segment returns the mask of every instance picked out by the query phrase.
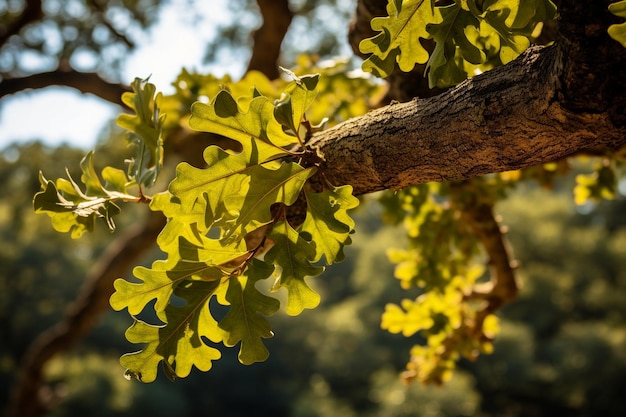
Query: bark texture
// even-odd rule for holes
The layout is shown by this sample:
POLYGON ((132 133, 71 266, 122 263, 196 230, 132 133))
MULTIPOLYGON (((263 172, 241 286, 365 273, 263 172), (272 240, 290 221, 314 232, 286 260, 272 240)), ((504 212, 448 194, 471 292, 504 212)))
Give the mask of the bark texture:
MULTIPOLYGON (((312 145, 324 161, 321 168, 334 184, 352 184, 357 195, 385 189, 398 189, 414 184, 435 181, 457 181, 485 174, 518 169, 557 160, 590 148, 599 148, 610 152, 626 144, 626 130, 622 119, 608 111, 582 111, 565 98, 570 92, 563 81, 567 62, 563 46, 533 47, 508 65, 473 78, 435 97, 390 105, 322 132, 314 137, 312 145)), ((610 109, 612 103, 606 101, 605 108, 610 109)), ((619 75, 625 76, 623 68, 619 75)))

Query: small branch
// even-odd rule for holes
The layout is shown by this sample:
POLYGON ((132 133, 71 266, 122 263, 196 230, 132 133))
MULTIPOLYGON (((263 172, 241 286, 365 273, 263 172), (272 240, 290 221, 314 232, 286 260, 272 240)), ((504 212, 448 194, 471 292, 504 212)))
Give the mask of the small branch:
POLYGON ((483 246, 489 258, 488 264, 491 268, 490 281, 484 284, 480 284, 468 298, 476 298, 485 300, 488 305, 480 312, 485 316, 496 311, 503 305, 513 300, 517 295, 518 289, 514 272, 514 264, 511 260, 505 241, 504 233, 493 212, 493 202, 478 195, 474 189, 466 186, 469 182, 451 183, 452 200, 454 205, 458 208, 465 223, 470 229, 473 235, 477 237, 483 246))
POLYGON ((259 71, 266 75, 269 79, 275 79, 279 77, 278 62, 280 55, 281 45, 293 18, 293 14, 289 8, 289 4, 288 0, 256 0, 263 19, 263 23, 261 27, 255 31, 253 36, 254 44, 247 71, 255 70, 259 71))
POLYGON ((40 89, 52 86, 63 86, 73 88, 78 90, 82 93, 90 93, 102 99, 118 105, 123 106, 121 97, 124 92, 131 91, 129 87, 121 84, 111 83, 105 80, 96 73, 87 73, 70 70, 66 71, 57 70, 55 71, 34 74, 18 78, 9 78, 5 79, 0 82, 0 99, 8 95, 23 91, 29 89, 40 89))
POLYGON ((40 335, 31 345, 23 357, 18 376, 10 400, 6 417, 34 417, 42 415, 47 409, 46 405, 39 396, 44 377, 43 373, 46 362, 59 353, 63 352, 87 334, 99 319, 109 308, 109 299, 113 291, 113 281, 126 274, 131 267, 136 264, 138 258, 154 245, 157 236, 166 223, 161 213, 150 212, 147 222, 143 226, 131 229, 111 244, 93 267, 77 299, 70 307, 64 319, 40 335))

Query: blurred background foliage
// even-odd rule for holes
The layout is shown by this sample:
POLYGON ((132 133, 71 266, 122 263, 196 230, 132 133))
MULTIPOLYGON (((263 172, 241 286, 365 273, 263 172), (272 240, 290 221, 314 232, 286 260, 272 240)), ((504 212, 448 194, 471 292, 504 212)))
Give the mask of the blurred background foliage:
MULTIPOLYGON (((344 262, 333 267, 313 283, 324 299, 321 306, 296 318, 281 315, 271 318, 277 336, 267 342, 271 353, 268 362, 245 367, 237 362, 234 349, 207 374, 193 372, 190 378, 172 383, 163 377, 148 385, 126 381, 118 361, 119 354, 131 348, 121 335, 129 323, 127 314, 110 312, 88 338, 64 356, 53 359, 47 369, 48 389, 44 394, 59 400, 50 416, 187 415, 204 413, 233 416, 334 416, 622 416, 626 413, 622 390, 626 383, 626 220, 623 216, 626 200, 620 193, 615 200, 582 207, 573 204, 573 173, 548 190, 533 183, 524 184, 496 208, 510 229, 509 239, 521 266, 519 273, 522 286, 520 297, 501 312, 502 328, 492 355, 481 356, 475 363, 463 362, 452 380, 442 387, 405 386, 398 377, 406 361, 406 353, 415 341, 380 330, 380 320, 385 304, 408 296, 393 276, 393 265, 386 259, 385 248, 397 246, 404 231, 380 224, 381 208, 374 200, 356 211, 358 229, 344 262)), ((91 264, 112 237, 103 227, 90 237, 75 241, 53 231, 47 218, 33 214, 30 200, 39 187, 37 173, 43 163, 49 172, 62 175, 65 166, 76 167, 84 152, 66 147, 51 149, 37 142, 4 148, 0 162, 0 257, 0 403, 5 403, 20 357, 37 334, 57 320, 75 296, 91 264)), ((101 163, 123 151, 123 140, 114 135, 100 144, 101 163)), ((133 222, 132 213, 124 221, 133 222)))
MULTIPOLYGON (((187 379, 172 383, 163 377, 148 385, 125 381, 118 357, 133 348, 122 336, 129 323, 128 314, 109 312, 91 334, 66 355, 53 359, 48 366, 46 394, 57 404, 49 416, 133 416, 200 415, 296 417, 334 416, 423 417, 499 416, 506 417, 567 416, 626 416, 623 394, 626 379, 626 198, 619 186, 614 200, 575 206, 574 199, 575 174, 594 165, 591 160, 557 182, 551 191, 531 182, 523 184, 496 208, 510 230, 508 237, 521 266, 518 272, 522 287, 519 298, 500 313, 502 327, 492 355, 482 356, 475 362, 463 362, 451 381, 441 387, 404 386, 398 377, 407 362, 407 352, 416 341, 380 330, 380 318, 385 305, 413 295, 400 288, 384 249, 399 246, 406 232, 380 223, 381 209, 374 200, 357 210, 357 232, 344 260, 312 283, 322 296, 321 306, 296 318, 280 315, 271 318, 276 337, 266 342, 271 353, 269 361, 245 367, 237 362, 235 349, 208 373, 193 372, 187 379)), ((31 197, 39 190, 38 171, 43 167, 50 178, 62 177, 66 166, 75 178, 84 151, 66 146, 51 148, 39 142, 3 145, 0 160, 0 406, 6 403, 20 359, 33 339, 60 318, 77 293, 89 269, 113 237, 103 228, 78 241, 53 230, 47 217, 33 214, 31 197)), ((49 0, 42 21, 0 47, 0 75, 4 78, 67 65, 117 80, 120 61, 134 45, 134 35, 153 22, 159 1, 55 1, 49 0)), ((322 57, 350 53, 344 38, 354 2, 335 0, 290 2, 296 17, 284 44, 283 66, 293 66, 298 52, 315 51, 322 57)), ((233 22, 220 26, 219 37, 207 44, 205 60, 215 62, 238 55, 245 66, 251 28, 259 24, 253 1, 231 0, 233 22)), ((118 130, 112 127, 102 132, 97 152, 99 165, 119 165, 126 148, 118 130)), ((0 1, 0 23, 8 27, 26 1, 0 1)), ((120 229, 136 220, 139 214, 129 210, 118 222, 120 229)), ((193 11, 194 0, 186 0, 193 11)))

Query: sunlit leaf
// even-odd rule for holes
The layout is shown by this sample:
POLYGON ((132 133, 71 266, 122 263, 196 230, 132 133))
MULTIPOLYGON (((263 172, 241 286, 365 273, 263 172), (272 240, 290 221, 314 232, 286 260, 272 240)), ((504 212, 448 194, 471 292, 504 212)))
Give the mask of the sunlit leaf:
POLYGON ((249 364, 266 360, 269 354, 262 340, 273 336, 269 323, 265 317, 273 315, 280 307, 278 300, 261 294, 255 286, 257 281, 269 278, 274 268, 270 266, 255 260, 245 274, 235 277, 231 277, 228 281, 228 288, 226 294, 226 300, 231 304, 227 315, 218 323, 223 335, 225 345, 229 347, 241 343, 238 357, 240 362, 244 364, 249 364))
POLYGON ((166 321, 164 313, 177 286, 184 281, 190 280, 213 281, 219 280, 225 273, 211 262, 204 262, 200 260, 178 259, 169 259, 165 261, 155 261, 150 269, 140 266, 134 269, 133 274, 142 283, 134 283, 121 279, 117 279, 114 284, 116 290, 111 297, 110 304, 117 311, 127 308, 129 313, 134 316, 142 312, 151 301, 156 300, 154 307, 155 312, 161 320, 166 321))
POLYGON ((280 274, 273 287, 274 292, 283 287, 287 289, 288 297, 286 312, 290 315, 298 315, 306 308, 316 308, 320 301, 320 297, 318 293, 311 289, 305 281, 305 277, 316 276, 323 272, 323 268, 312 264, 316 256, 315 247, 305 239, 284 220, 274 225, 269 237, 275 242, 273 247, 268 251, 264 258, 266 262, 273 263, 280 267, 280 274))
POLYGON ((163 143, 162 134, 165 115, 160 113, 160 105, 162 98, 161 92, 157 94, 155 85, 150 83, 146 80, 136 78, 131 85, 133 91, 122 94, 122 101, 136 114, 121 114, 117 119, 117 124, 131 132, 128 138, 129 143, 135 147, 135 154, 129 165, 129 177, 144 186, 149 187, 154 185, 163 164, 163 143))
POLYGON ((292 71, 287 71, 294 80, 286 89, 281 98, 275 102, 275 108, 274 113, 276 120, 284 126, 292 134, 300 138, 300 125, 304 118, 305 114, 317 95, 316 89, 319 81, 319 74, 311 75, 306 75, 302 77, 298 77, 292 71))
POLYGON ((398 2, 389 0, 387 6, 388 16, 372 19, 372 29, 378 33, 375 37, 363 40, 359 46, 362 53, 371 54, 363 64, 363 69, 384 78, 391 73, 396 62, 402 71, 411 71, 416 63, 427 64, 429 86, 445 87, 459 83, 469 76, 468 71, 487 70, 496 65, 506 63, 515 58, 530 45, 529 37, 538 35, 537 28, 539 24, 554 18, 556 8, 550 0, 491 0, 480 2, 473 0, 461 0, 442 5, 429 0, 410 0, 401 2, 403 8, 398 11, 398 2), (419 40, 433 39, 435 45, 431 52, 419 40))
POLYGON ((272 220, 271 206, 278 202, 290 206, 295 202, 306 180, 316 173, 316 168, 312 167, 305 169, 295 163, 285 163, 275 170, 269 170, 257 165, 251 171, 251 175, 247 177, 241 177, 230 185, 239 190, 239 193, 233 193, 225 197, 225 207, 231 213, 238 213, 231 219, 227 220, 225 230, 225 238, 235 235, 243 236, 272 220))
POLYGON ((365 39, 359 44, 359 48, 362 53, 371 54, 363 63, 363 69, 381 77, 386 77, 391 73, 396 62, 402 71, 410 71, 418 63, 426 63, 429 58, 429 53, 420 42, 420 38, 427 39, 431 37, 426 29, 427 25, 441 22, 441 16, 437 13, 433 0, 408 0, 402 2, 402 9, 398 12, 395 1, 389 1, 387 7, 388 17, 378 17, 371 20, 371 27, 376 32, 380 32, 374 38, 365 39))
MULTIPOLYGON (((609 26, 608 31, 609 35, 623 46, 626 47, 626 22, 615 24, 609 26)), ((626 18, 626 1, 622 0, 609 5, 609 11, 619 17, 626 18)))
POLYGON ((211 104, 197 102, 192 106, 189 126, 194 129, 222 135, 241 142, 252 138, 279 147, 286 147, 298 143, 297 137, 286 134, 274 116, 274 105, 269 99, 263 96, 256 97, 251 100, 247 109, 240 109, 238 103, 227 90, 221 90, 211 104))
POLYGON ((103 169, 103 176, 108 186, 113 184, 113 189, 109 190, 104 187, 95 170, 93 162, 93 153, 89 152, 82 160, 80 164, 82 172, 81 179, 86 186, 84 192, 68 173, 68 180, 60 178, 55 182, 47 179, 40 172, 39 179, 43 190, 34 196, 33 205, 36 213, 47 213, 52 219, 52 224, 56 231, 71 233, 72 238, 77 238, 87 231, 92 231, 97 218, 102 218, 110 230, 116 229, 113 217, 119 213, 120 209, 116 202, 123 201, 137 201, 138 197, 127 193, 128 182, 124 173, 113 168, 103 169))
POLYGON ((305 194, 307 201, 307 215, 299 231, 310 236, 310 240, 314 242, 316 254, 313 261, 319 261, 323 255, 328 265, 344 259, 343 247, 354 227, 354 222, 348 214, 348 210, 358 207, 359 200, 352 195, 352 186, 344 186, 319 193, 314 193, 305 189, 305 194))
POLYGON ((180 307, 170 305, 164 310, 163 318, 166 324, 159 326, 151 325, 138 320, 127 330, 126 337, 132 343, 145 343, 143 350, 121 356, 120 363, 127 369, 126 374, 143 382, 151 382, 155 380, 159 363, 163 364, 164 371, 169 378, 180 377, 186 377, 194 366, 202 371, 208 371, 212 366, 212 361, 221 358, 221 353, 216 349, 207 345, 205 338, 214 342, 221 342, 221 334, 214 319, 209 312, 208 304, 209 300, 220 284, 219 280, 214 281, 189 281, 182 285, 177 287, 175 294, 185 301, 185 305, 180 307))
POLYGON ((214 222, 221 222, 236 215, 227 211, 224 203, 227 197, 233 195, 237 196, 246 192, 238 187, 252 176, 261 175, 271 170, 279 168, 280 164, 272 159, 283 153, 276 148, 259 141, 255 141, 249 138, 242 138, 243 150, 240 154, 229 153, 216 146, 208 146, 204 152, 204 158, 209 168, 197 168, 185 163, 179 164, 176 171, 176 178, 170 185, 169 189, 173 196, 177 198, 183 212, 187 214, 202 212, 196 209, 198 205, 206 211, 196 221, 208 226, 214 222))

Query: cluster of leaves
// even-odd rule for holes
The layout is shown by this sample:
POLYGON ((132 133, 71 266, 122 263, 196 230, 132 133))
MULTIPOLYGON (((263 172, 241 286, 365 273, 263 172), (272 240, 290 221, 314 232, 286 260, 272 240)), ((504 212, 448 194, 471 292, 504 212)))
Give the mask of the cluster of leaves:
MULTIPOLYGON (((320 62, 316 59, 307 55, 300 55, 292 72, 297 76, 318 73, 320 77, 316 88, 316 106, 312 106, 307 112, 307 117, 311 120, 325 120, 328 127, 348 119, 365 114, 384 93, 384 86, 375 82, 369 77, 349 71, 349 61, 339 59, 320 62)), ((215 97, 226 85, 234 97, 248 96, 253 88, 269 99, 280 99, 281 94, 287 86, 288 80, 282 78, 270 80, 258 71, 249 71, 239 80, 235 82, 230 76, 216 77, 210 74, 192 73, 184 69, 172 85, 177 89, 173 95, 163 97, 161 108, 168 116, 165 122, 165 128, 173 128, 179 125, 187 127, 191 105, 197 101, 207 102, 210 97, 215 97)))
MULTIPOLYGON (((483 289, 494 277, 483 268, 489 261, 483 252, 483 246, 475 232, 468 225, 462 212, 469 210, 461 201, 469 196, 491 206, 506 197, 508 192, 524 181, 533 181, 546 188, 553 188, 556 179, 572 170, 569 162, 564 160, 522 170, 506 172, 475 178, 464 184, 425 184, 413 186, 398 192, 384 192, 379 199, 385 209, 383 220, 392 223, 403 223, 408 235, 408 247, 404 249, 392 248, 387 251, 388 259, 396 264, 395 275, 404 289, 419 288, 423 291, 416 299, 403 299, 400 304, 388 304, 382 318, 382 327, 392 333, 400 333, 407 337, 419 336, 419 342, 411 349, 409 362, 403 376, 408 381, 418 380, 424 383, 442 383, 451 376, 458 360, 462 357, 473 360, 481 353, 491 353, 493 337, 499 332, 498 319, 485 301, 483 289)), ((594 163, 592 173, 577 175, 574 197, 577 204, 613 198, 616 192, 619 161, 603 159, 594 163)), ((589 165, 575 166, 578 171, 589 165)))
MULTIPOLYGON (((384 219, 391 223, 403 222, 409 238, 408 249, 388 249, 388 258, 396 265, 395 274, 404 289, 419 287, 423 292, 415 300, 405 299, 400 305, 388 304, 382 318, 382 328, 409 337, 418 333, 425 342, 414 345, 404 377, 409 381, 416 379, 425 383, 441 383, 450 377, 457 361, 462 356, 473 359, 481 352, 492 351, 491 341, 497 330, 497 318, 491 314, 483 315, 482 305, 473 302, 470 296, 475 286, 484 277, 484 268, 480 263, 481 247, 476 237, 467 226, 459 214, 459 209, 450 198, 448 185, 432 183, 410 187, 397 193, 386 192, 379 198, 385 209, 384 219)), ((496 177, 499 184, 504 184, 496 177)))
MULTIPOLYGON (((168 98, 157 95, 152 84, 137 79, 133 86, 135 92, 123 98, 136 114, 119 116, 118 124, 130 131, 130 142, 135 145, 135 158, 129 161, 128 173, 107 166, 103 171, 104 186, 95 173, 91 152, 83 162, 83 180, 88 191, 82 192, 74 180, 41 181, 43 190, 35 196, 35 210, 50 213, 58 231, 76 230, 75 237, 92 228, 96 217, 110 218, 119 212, 116 201, 149 202, 152 210, 162 212, 168 221, 156 241, 168 258, 154 262, 150 268, 138 267, 133 271, 137 282, 117 279, 110 303, 115 310, 127 309, 134 318, 153 309, 156 322, 151 324, 137 318, 126 334, 128 341, 146 344, 143 350, 122 356, 121 362, 129 376, 147 382, 155 380, 159 363, 169 378, 188 376, 193 366, 206 372, 221 355, 218 342, 227 347, 239 345, 239 360, 245 364, 266 360, 268 352, 261 339, 273 336, 267 318, 279 310, 280 302, 257 287, 258 282, 273 277, 273 283, 265 286, 271 292, 286 289, 286 314, 296 315, 319 304, 321 298, 304 279, 322 273, 324 265, 343 260, 343 246, 349 243, 354 224, 347 211, 359 205, 350 186, 335 187, 319 172, 317 155, 307 147, 306 141, 315 127, 307 120, 306 113, 319 91, 329 96, 333 89, 328 82, 320 88, 319 75, 298 76, 287 70, 293 81, 273 83, 256 72, 237 83, 224 84, 225 79, 197 75, 184 71, 176 82, 177 92, 168 98), (155 183, 163 163, 162 133, 177 126, 165 120, 164 113, 186 120, 193 129, 223 136, 238 142, 240 150, 226 150, 214 145, 205 148, 204 157, 207 168, 196 168, 184 162, 179 165, 167 191, 148 197, 143 192, 155 183), (203 100, 209 93, 213 98, 208 102, 195 101, 188 115, 181 108, 190 100, 203 100), (232 91, 242 93, 236 101, 232 91), (134 188, 134 195, 125 191, 134 188)), ((363 100, 379 88, 371 83, 337 74, 331 81, 349 83, 364 90, 363 100)), ((350 117, 352 110, 338 98, 334 118, 350 117)))
POLYGON ((359 46, 361 52, 370 55, 363 65, 363 69, 384 78, 392 72, 396 62, 402 71, 411 71, 416 64, 426 64, 430 86, 447 87, 458 83, 473 75, 513 60, 530 45, 530 39, 539 35, 542 23, 554 19, 556 7, 551 0, 514 1, 506 0, 456 0, 441 5, 435 0, 389 0, 387 7, 388 16, 375 18, 371 22, 372 29, 379 33, 374 37, 362 41, 359 46))
POLYGON ((204 371, 211 369, 211 361, 221 357, 215 342, 230 347, 240 344, 238 359, 245 365, 265 360, 269 354, 261 339, 273 336, 267 318, 279 310, 279 301, 262 293, 256 285, 258 281, 274 276, 270 291, 287 290, 286 313, 294 316, 319 304, 320 297, 305 281, 306 277, 319 275, 324 269, 318 265, 323 256, 327 265, 343 259, 342 246, 347 243, 354 224, 346 212, 359 204, 350 186, 335 187, 321 179, 321 190, 304 184, 318 173, 315 163, 303 164, 310 152, 306 148, 305 113, 315 97, 319 75, 298 77, 288 85, 279 101, 273 102, 255 88, 252 95, 236 101, 229 90, 220 90, 210 103, 195 102, 188 123, 193 129, 223 135, 240 143, 242 152, 226 151, 216 146, 209 146, 204 153, 207 169, 196 168, 186 163, 180 164, 167 192, 156 195, 150 209, 163 212, 169 221, 156 241, 168 259, 155 262, 151 268, 137 267, 134 272, 140 284, 117 279, 110 305, 117 310, 126 308, 135 317, 153 300, 155 314, 163 324, 157 325, 138 320, 126 333, 131 342, 148 344, 142 351, 124 355, 121 362, 128 369, 127 375, 149 383, 156 378, 158 364, 162 362, 166 375, 171 378, 187 376, 193 366, 204 371), (304 221, 291 215, 289 207, 296 203, 296 210, 302 211, 302 202, 306 204, 304 221), (229 310, 219 321, 214 317, 220 308, 210 304, 213 299, 229 310))
POLYGON ((47 180, 40 172, 41 191, 34 196, 34 208, 37 213, 47 213, 52 219, 53 228, 61 232, 70 232, 73 238, 78 238, 86 231, 92 231, 97 218, 103 218, 111 231, 115 228, 113 217, 121 212, 117 202, 140 202, 145 200, 141 189, 152 187, 162 167, 162 151, 163 145, 162 136, 164 117, 159 110, 161 95, 156 93, 156 86, 137 78, 132 84, 133 92, 125 93, 122 98, 125 104, 134 111, 135 115, 125 114, 119 116, 118 123, 131 132, 128 136, 129 142, 134 147, 134 156, 129 161, 127 172, 113 167, 106 167, 101 171, 101 180, 95 169, 93 151, 87 154, 80 164, 82 172, 81 181, 85 186, 84 192, 75 180, 67 173, 68 179, 47 180))

